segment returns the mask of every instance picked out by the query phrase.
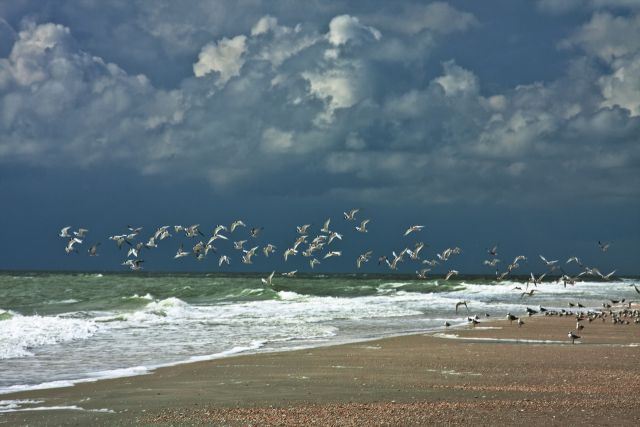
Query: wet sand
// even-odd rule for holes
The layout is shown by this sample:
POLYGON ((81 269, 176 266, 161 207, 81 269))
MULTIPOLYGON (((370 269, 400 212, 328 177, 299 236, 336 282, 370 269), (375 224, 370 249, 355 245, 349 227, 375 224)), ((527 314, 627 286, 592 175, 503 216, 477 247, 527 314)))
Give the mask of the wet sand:
POLYGON ((544 423, 563 425, 640 425, 640 324, 614 325, 609 321, 583 322, 582 339, 572 346, 566 332, 576 329, 575 317, 527 317, 522 327, 503 321, 483 322, 475 328, 450 329, 441 333, 412 335, 315 349, 241 356, 159 369, 148 375, 86 383, 67 388, 24 392, 1 396, 0 400, 30 399, 44 402, 25 406, 75 406, 85 409, 31 411, 0 414, 0 424, 15 425, 333 425, 469 425, 506 425, 544 423), (114 412, 90 412, 107 409, 114 412))

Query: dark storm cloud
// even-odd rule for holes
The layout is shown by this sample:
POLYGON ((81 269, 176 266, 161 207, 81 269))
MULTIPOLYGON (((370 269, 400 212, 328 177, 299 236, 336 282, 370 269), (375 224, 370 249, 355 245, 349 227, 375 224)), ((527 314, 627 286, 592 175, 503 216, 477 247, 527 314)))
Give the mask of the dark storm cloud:
MULTIPOLYGON (((138 175, 206 180, 214 192, 243 191, 248 193, 334 195, 365 201, 386 197, 430 203, 519 199, 533 204, 548 198, 559 200, 593 197, 612 200, 640 196, 639 163, 640 66, 639 19, 635 11, 618 12, 623 2, 586 2, 595 10, 578 26, 548 48, 561 50, 568 58, 565 73, 551 81, 534 81, 497 91, 484 89, 495 82, 481 79, 462 57, 433 58, 434 51, 445 52, 448 38, 481 37, 491 26, 457 4, 409 2, 378 8, 339 2, 310 4, 307 13, 295 12, 285 3, 193 1, 179 8, 175 2, 115 2, 46 3, 24 1, 2 8, 1 34, 12 37, 0 47, 5 56, 0 61, 0 162, 6 165, 43 166, 49 168, 86 168, 111 165, 128 168, 138 175)), ((552 11, 572 11, 574 1, 552 11)), ((538 11, 551 11, 547 2, 538 2, 538 11)))

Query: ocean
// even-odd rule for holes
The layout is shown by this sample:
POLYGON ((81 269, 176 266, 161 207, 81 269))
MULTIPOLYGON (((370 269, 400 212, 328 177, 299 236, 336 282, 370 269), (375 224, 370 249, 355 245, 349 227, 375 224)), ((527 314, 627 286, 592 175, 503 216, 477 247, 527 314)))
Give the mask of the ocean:
POLYGON ((500 282, 491 277, 463 276, 447 281, 442 278, 417 279, 413 276, 392 275, 340 274, 319 275, 299 274, 294 277, 274 276, 272 286, 263 285, 260 274, 98 273, 0 272, 0 394, 14 391, 70 385, 83 381, 143 374, 158 367, 252 352, 266 352, 320 346, 443 329, 445 320, 454 326, 467 324, 467 316, 478 314, 481 322, 487 318, 503 318, 509 312, 522 317, 527 307, 570 310, 569 303, 585 305, 580 310, 599 310, 612 299, 640 300, 632 285, 640 283, 634 276, 606 281, 586 280, 566 287, 557 278, 538 285, 533 296, 521 296, 527 277, 522 277, 500 282), (456 301, 468 301, 468 313, 464 306, 455 311, 456 301))

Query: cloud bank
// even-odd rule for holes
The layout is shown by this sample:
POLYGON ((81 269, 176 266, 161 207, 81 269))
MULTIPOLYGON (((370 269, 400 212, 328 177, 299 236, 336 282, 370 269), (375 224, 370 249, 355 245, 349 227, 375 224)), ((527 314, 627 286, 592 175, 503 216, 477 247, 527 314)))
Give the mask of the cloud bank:
MULTIPOLYGON (((94 40, 72 26, 53 21, 23 20, 17 30, 1 19, 0 34, 12 35, 0 49, 0 117, 0 164, 53 168, 89 168, 96 165, 118 165, 136 174, 207 180, 213 192, 282 193, 288 191, 313 196, 336 196, 368 201, 389 198, 425 203, 448 203, 462 201, 509 203, 513 198, 534 204, 547 200, 622 200, 640 196, 640 14, 624 2, 609 2, 615 7, 627 7, 625 14, 594 0, 589 17, 551 47, 568 55, 567 68, 556 80, 531 82, 497 92, 454 56, 434 63, 430 58, 453 37, 475 37, 487 25, 472 13, 443 2, 424 4, 407 3, 384 13, 365 10, 345 12, 341 6, 323 8, 314 21, 288 16, 283 21, 275 9, 231 29, 219 15, 234 15, 220 2, 205 10, 199 1, 188 13, 192 27, 178 23, 171 3, 160 3, 137 24, 158 47, 146 56, 159 67, 170 58, 181 58, 183 74, 172 86, 134 70, 128 60, 113 62, 87 49, 82 40, 94 40), (218 23, 224 34, 208 32, 206 23, 218 23)), ((569 13, 579 1, 552 4, 540 0, 537 8, 543 12, 569 13)), ((264 10, 248 5, 256 16, 264 10)))

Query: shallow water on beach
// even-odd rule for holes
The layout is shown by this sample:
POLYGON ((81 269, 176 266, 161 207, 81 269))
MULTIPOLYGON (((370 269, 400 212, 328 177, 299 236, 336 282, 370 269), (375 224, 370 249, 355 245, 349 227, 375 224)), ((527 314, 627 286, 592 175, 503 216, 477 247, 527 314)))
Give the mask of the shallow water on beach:
POLYGON ((607 282, 587 281, 566 287, 554 281, 538 285, 535 295, 522 297, 516 286, 525 287, 526 277, 498 283, 491 278, 470 276, 448 281, 441 279, 419 280, 409 276, 391 275, 299 275, 293 278, 275 276, 272 287, 263 285, 258 274, 0 273, 0 393, 26 389, 68 385, 80 381, 143 374, 155 367, 248 352, 260 352, 323 345, 440 329, 446 320, 453 324, 466 324, 467 314, 502 318, 508 312, 523 314, 527 306, 536 309, 541 305, 550 309, 569 309, 568 303, 582 303, 584 311, 602 309, 602 303, 612 299, 638 299, 632 284, 640 283, 633 277, 607 282), (455 303, 462 300, 468 301, 469 312, 462 306, 456 314, 455 303))

